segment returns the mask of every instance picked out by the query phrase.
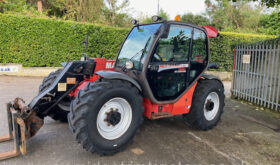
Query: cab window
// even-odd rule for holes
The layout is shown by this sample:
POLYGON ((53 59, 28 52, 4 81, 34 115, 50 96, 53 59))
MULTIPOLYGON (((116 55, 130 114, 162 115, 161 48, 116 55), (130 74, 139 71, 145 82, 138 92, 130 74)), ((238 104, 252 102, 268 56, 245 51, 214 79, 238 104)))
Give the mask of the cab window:
POLYGON ((207 64, 207 59, 205 58, 209 57, 207 55, 208 51, 207 42, 207 38, 206 34, 202 31, 197 29, 194 29, 193 39, 192 46, 191 64, 190 71, 190 82, 188 83, 192 83, 198 75, 202 73, 205 68, 207 64))
POLYGON ((195 29, 194 31, 193 40, 192 58, 192 62, 193 61, 200 63, 203 63, 207 55, 206 37, 205 33, 199 30, 195 29))
POLYGON ((169 33, 167 38, 162 38, 160 39, 156 48, 153 56, 151 62, 167 62, 171 61, 176 62, 188 61, 188 56, 189 48, 192 32, 192 28, 186 27, 179 25, 172 25, 171 24, 169 33))

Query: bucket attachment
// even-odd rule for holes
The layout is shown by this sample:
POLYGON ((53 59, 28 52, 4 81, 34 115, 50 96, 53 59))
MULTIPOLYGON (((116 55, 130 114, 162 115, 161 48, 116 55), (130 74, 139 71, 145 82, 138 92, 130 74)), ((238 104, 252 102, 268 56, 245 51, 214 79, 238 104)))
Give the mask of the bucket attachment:
POLYGON ((14 103, 9 103, 8 102, 7 107, 8 125, 9 131, 8 135, 0 137, 0 142, 4 142, 12 140, 14 141, 14 149, 10 151, 4 153, 0 153, 0 161, 3 160, 15 157, 20 155, 25 155, 27 151, 26 150, 26 140, 30 138, 36 134, 38 130, 42 127, 43 123, 43 119, 41 119, 35 115, 34 111, 28 108, 29 107, 24 104, 25 103, 22 99, 18 98, 16 98, 14 103))

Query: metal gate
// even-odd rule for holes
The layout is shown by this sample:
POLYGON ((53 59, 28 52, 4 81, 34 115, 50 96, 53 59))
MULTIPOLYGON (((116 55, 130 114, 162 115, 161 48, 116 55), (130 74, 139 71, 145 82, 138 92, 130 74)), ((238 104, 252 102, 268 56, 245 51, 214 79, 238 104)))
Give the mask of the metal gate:
POLYGON ((252 44, 243 44, 239 45, 234 49, 233 64, 233 74, 232 91, 232 95, 240 99, 243 99, 258 105, 280 112, 280 38, 252 44))

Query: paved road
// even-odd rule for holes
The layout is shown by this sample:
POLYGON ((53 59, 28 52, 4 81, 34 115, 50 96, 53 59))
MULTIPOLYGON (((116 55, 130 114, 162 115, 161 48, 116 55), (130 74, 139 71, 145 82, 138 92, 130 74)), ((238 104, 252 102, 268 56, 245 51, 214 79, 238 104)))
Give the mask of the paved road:
MULTIPOLYGON (((146 120, 138 132, 134 141, 126 150, 113 156, 101 157, 96 154, 92 154, 85 151, 78 145, 68 129, 68 125, 54 121, 49 118, 45 118, 45 124, 38 134, 33 138, 28 141, 28 155, 0 162, 1 165, 8 164, 21 164, 25 165, 40 164, 82 164, 86 165, 95 164, 149 164, 219 164, 280 164, 280 133, 278 132, 280 127, 280 121, 275 114, 265 112, 260 110, 256 112, 255 107, 227 98, 226 102, 225 111, 220 122, 217 127, 209 131, 201 131, 193 130, 184 124, 180 116, 172 118, 156 120, 152 121, 146 120)), ((0 111, 4 110, 0 114, 0 135, 4 135, 7 130, 6 118, 6 114, 4 113, 5 103, 18 96, 22 97, 28 102, 35 96, 42 78, 11 77, 5 76, 0 76, 0 111)), ((0 152, 6 151, 12 148, 11 143, 2 143, 0 146, 0 152)), ((227 90, 226 93, 229 94, 230 83, 224 82, 227 90)))

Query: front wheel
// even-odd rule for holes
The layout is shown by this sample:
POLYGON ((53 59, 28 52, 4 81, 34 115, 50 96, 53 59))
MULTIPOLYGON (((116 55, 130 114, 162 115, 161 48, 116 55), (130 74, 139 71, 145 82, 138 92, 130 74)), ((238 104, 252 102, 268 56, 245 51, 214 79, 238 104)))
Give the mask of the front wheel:
POLYGON ((84 90, 80 91, 76 98, 73 100, 70 108, 71 110, 68 116, 69 124, 70 129, 74 134, 78 143, 82 144, 83 148, 91 152, 95 152, 101 155, 111 155, 123 149, 132 141, 135 134, 143 120, 142 114, 144 109, 142 105, 142 98, 138 90, 131 84, 125 81, 117 80, 104 80, 96 82, 90 83, 84 90))
MULTIPOLYGON (((68 96, 62 100, 54 107, 53 107, 48 115, 52 118, 52 119, 61 121, 62 122, 67 122, 67 116, 70 110, 70 106, 71 100, 68 96)), ((52 84, 60 73, 61 73, 62 69, 60 69, 54 72, 51 72, 48 76, 44 78, 40 86, 39 87, 39 94, 43 92, 52 85, 52 84)))
POLYGON ((184 121, 192 127, 197 128, 203 130, 207 130, 212 128, 217 125, 217 124, 220 120, 222 112, 223 112, 225 96, 224 93, 224 88, 221 82, 217 80, 200 80, 196 88, 194 93, 193 98, 191 109, 189 114, 187 114, 183 115, 184 121))

